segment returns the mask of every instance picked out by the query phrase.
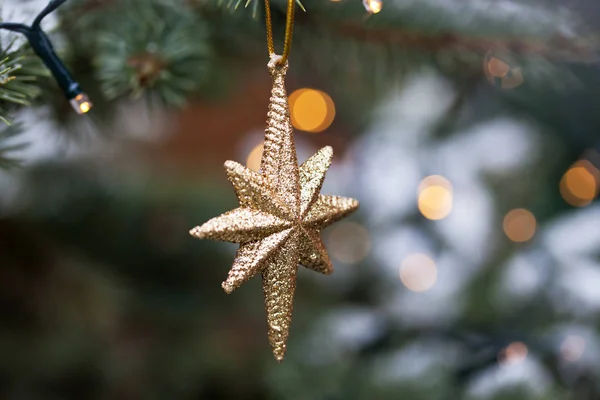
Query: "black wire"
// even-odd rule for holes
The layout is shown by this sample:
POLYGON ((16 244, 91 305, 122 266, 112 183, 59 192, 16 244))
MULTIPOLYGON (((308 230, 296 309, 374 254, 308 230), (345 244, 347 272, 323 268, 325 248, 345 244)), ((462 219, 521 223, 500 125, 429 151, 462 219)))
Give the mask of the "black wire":
POLYGON ((47 6, 41 11, 35 19, 31 26, 31 27, 35 29, 38 28, 41 22, 46 16, 54 11, 68 0, 51 0, 47 6))
POLYGON ((3 29, 20 33, 27 34, 31 32, 32 30, 39 29, 42 21, 45 17, 54 11, 69 0, 51 0, 47 6, 37 15, 31 26, 19 23, 0 23, 0 29, 3 29))
POLYGON ((17 23, 0 23, 0 29, 3 29, 20 33, 25 34, 29 33, 31 30, 31 28, 23 24, 17 23))
POLYGON ((36 17, 31 26, 18 23, 0 23, 0 29, 3 29, 23 34, 28 40, 31 47, 52 73, 56 81, 63 91, 66 97, 71 100, 83 93, 78 83, 74 80, 69 71, 62 61, 56 53, 49 38, 43 30, 40 25, 43 19, 62 5, 69 0, 51 0, 48 4, 36 17))

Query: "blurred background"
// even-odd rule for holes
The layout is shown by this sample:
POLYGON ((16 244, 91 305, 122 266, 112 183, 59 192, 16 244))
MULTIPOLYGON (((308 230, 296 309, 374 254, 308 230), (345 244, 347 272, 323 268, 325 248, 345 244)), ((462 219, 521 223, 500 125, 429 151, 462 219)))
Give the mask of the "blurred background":
MULTIPOLYGON (((79 117, 22 37, 0 31, 0 246, 0 398, 9 400, 68 399, 229 399, 582 400, 600 400, 600 204, 595 200, 600 182, 600 71, 598 58, 600 3, 589 0, 302 0, 307 12, 298 11, 287 83, 300 162, 326 144, 334 147, 334 160, 322 192, 353 197, 361 202, 360 212, 322 232, 336 271, 326 278, 301 267, 286 361, 274 361, 267 339, 260 278, 228 296, 221 290, 237 246, 191 239, 189 229, 238 205, 222 166, 228 158, 258 168, 270 89, 262 1, 210 0, 70 0, 43 22, 59 53, 95 105, 89 113, 79 117)), ((3 0, 1 10, 3 21, 30 22, 48 1, 3 0)), ((286 1, 272 1, 276 38, 283 38, 286 1)))

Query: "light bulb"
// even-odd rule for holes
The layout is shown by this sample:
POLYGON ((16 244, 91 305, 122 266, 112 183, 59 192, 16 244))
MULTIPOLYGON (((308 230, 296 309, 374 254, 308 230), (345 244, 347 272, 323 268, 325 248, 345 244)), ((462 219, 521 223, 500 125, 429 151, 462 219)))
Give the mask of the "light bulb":
POLYGON ((84 93, 81 93, 69 101, 77 113, 81 115, 86 113, 90 111, 93 105, 88 96, 84 93))
POLYGON ((366 10, 371 14, 375 14, 379 13, 382 9, 383 4, 382 0, 363 0, 363 4, 366 10))

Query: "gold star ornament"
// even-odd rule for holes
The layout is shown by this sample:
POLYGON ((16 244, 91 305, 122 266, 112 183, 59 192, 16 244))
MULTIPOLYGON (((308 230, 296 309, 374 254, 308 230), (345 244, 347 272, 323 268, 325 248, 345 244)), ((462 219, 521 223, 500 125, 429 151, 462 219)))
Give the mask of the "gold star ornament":
POLYGON ((320 230, 358 209, 358 203, 355 199, 319 194, 333 155, 331 147, 324 147, 304 163, 298 166, 285 83, 287 64, 279 65, 272 61, 269 65, 273 83, 260 171, 256 172, 234 161, 226 161, 225 167, 228 178, 233 185, 241 206, 189 231, 193 236, 202 239, 213 239, 241 244, 231 269, 222 286, 227 293, 232 292, 258 273, 262 274, 263 287, 268 325, 268 334, 275 358, 279 361, 283 360, 290 328, 298 264, 326 275, 332 273, 332 265, 320 236, 320 230))

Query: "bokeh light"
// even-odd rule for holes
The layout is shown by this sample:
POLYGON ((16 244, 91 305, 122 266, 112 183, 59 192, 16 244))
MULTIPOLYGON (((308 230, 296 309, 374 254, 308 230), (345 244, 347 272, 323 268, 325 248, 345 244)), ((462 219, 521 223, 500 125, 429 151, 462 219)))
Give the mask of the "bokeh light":
POLYGON ((87 94, 81 93, 69 101, 77 113, 81 115, 89 112, 93 106, 87 94))
POLYGON ((520 342, 514 342, 501 351, 499 355, 499 360, 502 365, 517 364, 524 361, 528 354, 528 348, 524 343, 520 342))
POLYGON ((418 209, 425 218, 432 220, 439 220, 448 216, 452 209, 453 201, 452 184, 445 178, 438 175, 425 177, 420 183, 418 191, 418 209))
POLYGON ((263 142, 253 148, 249 154, 247 158, 246 165, 249 168, 255 171, 259 171, 260 167, 261 160, 264 147, 264 146, 263 142))
POLYGON ((366 10, 371 14, 376 14, 380 12, 382 10, 383 4, 382 0, 363 0, 363 4, 366 10))
POLYGON ((312 89, 305 88, 294 91, 289 98, 290 110, 292 123, 295 128, 304 131, 316 133, 321 132, 329 127, 332 123, 335 117, 335 106, 333 101, 329 95, 321 91, 312 89))
POLYGON ((503 221, 503 228, 505 233, 510 240, 516 242, 525 242, 530 240, 534 235, 536 231, 536 218, 530 211, 523 209, 515 209, 507 213, 503 221))
POLYGON ((562 356, 565 360, 570 362, 574 362, 580 359, 584 352, 586 344, 584 339, 582 337, 574 335, 570 335, 565 338, 562 344, 560 350, 562 356))
POLYGON ((589 161, 581 160, 573 165, 563 176, 560 183, 560 191, 561 195, 566 202, 572 206, 581 207, 588 205, 594 200, 598 192, 599 182, 599 171, 589 161))
POLYGON ((496 86, 505 89, 512 89, 522 84, 524 80, 521 67, 516 66, 512 66, 509 62, 490 52, 484 58, 484 66, 483 66, 485 74, 489 81, 496 86))
POLYGON ((371 240, 370 235, 366 228, 357 222, 347 221, 341 221, 331 229, 327 238, 327 245, 329 253, 333 258, 345 264, 355 264, 363 260, 368 254, 371 248, 371 240))
POLYGON ((489 71, 492 76, 502 78, 506 76, 509 72, 511 68, 508 64, 496 57, 491 57, 487 63, 487 67, 489 71))
POLYGON ((438 274, 436 264, 431 258, 426 255, 417 253, 410 255, 403 260, 400 269, 400 278, 402 282, 409 290, 417 292, 424 292, 430 290, 436 283, 438 274))

